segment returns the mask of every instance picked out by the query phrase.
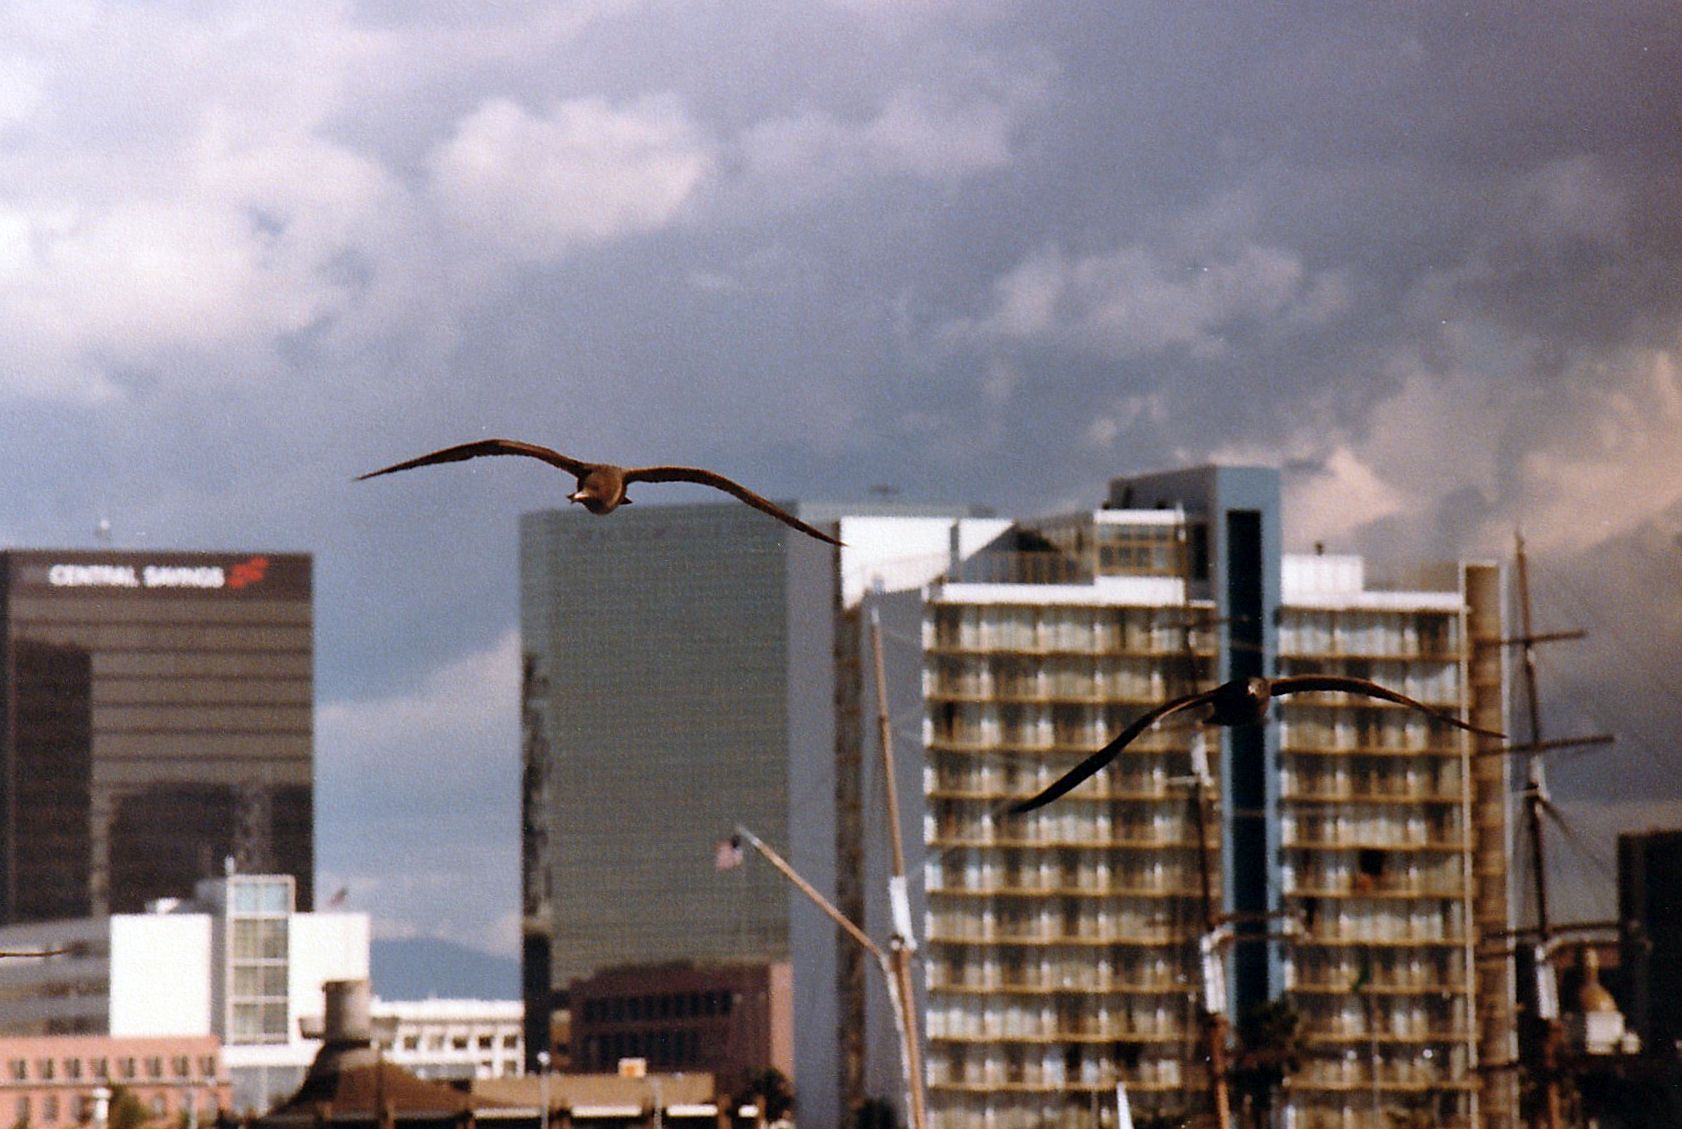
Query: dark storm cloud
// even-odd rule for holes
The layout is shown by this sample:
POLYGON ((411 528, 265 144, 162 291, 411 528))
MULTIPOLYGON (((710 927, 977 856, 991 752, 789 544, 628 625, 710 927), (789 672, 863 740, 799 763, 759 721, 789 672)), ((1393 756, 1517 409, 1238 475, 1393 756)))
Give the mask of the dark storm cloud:
MULTIPOLYGON (((888 481, 912 497, 992 503, 1007 514, 1095 503, 1108 475, 1218 457, 1284 462, 1293 536, 1391 555, 1497 554, 1523 523, 1543 567, 1608 588, 1613 623, 1647 625, 1643 656, 1680 641, 1665 552, 1682 526, 1680 196, 1682 32, 1668 5, 1218 5, 637 3, 621 0, 555 5, 356 4, 313 10, 255 1, 217 6, 12 6, 0 31, 0 335, 7 486, 0 533, 16 544, 78 544, 108 514, 121 544, 280 546, 318 554, 323 765, 387 766, 389 787, 323 813, 322 857, 339 880, 376 879, 353 825, 400 829, 464 755, 515 757, 478 705, 507 698, 491 671, 515 622, 515 514, 559 501, 561 485, 541 467, 438 467, 404 481, 351 484, 352 475, 448 443, 502 434, 620 463, 669 459, 712 465, 775 497, 848 498, 888 481), (419 726, 401 754, 380 735, 414 717, 454 718, 419 726)), ((1600 681, 1660 738, 1675 737, 1660 694, 1627 695, 1600 681)), ((377 909, 390 928, 414 927, 423 899, 395 893, 377 909)))

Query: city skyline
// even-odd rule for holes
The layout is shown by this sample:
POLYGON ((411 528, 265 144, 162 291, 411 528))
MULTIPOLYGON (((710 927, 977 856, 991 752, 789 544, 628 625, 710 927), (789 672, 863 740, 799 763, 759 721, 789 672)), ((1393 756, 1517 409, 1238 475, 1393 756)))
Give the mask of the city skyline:
POLYGON ((499 435, 622 463, 667 460, 716 468, 776 500, 847 501, 883 485, 907 500, 986 506, 1019 517, 1094 506, 1108 477, 1218 461, 1282 467, 1287 548, 1361 552, 1373 560, 1504 559, 1522 526, 1533 560, 1540 627, 1590 633, 1546 653, 1550 732, 1617 732, 1618 744, 1553 766, 1553 792, 1609 855, 1613 829, 1682 823, 1682 732, 1662 663, 1682 642, 1682 234, 1673 107, 1682 99, 1682 32, 1667 6, 1643 0, 1511 10, 1143 7, 828 3, 793 19, 781 4, 513 3, 491 13, 368 0, 301 10, 265 1, 135 6, 12 4, 0 21, 0 340, 10 361, 0 379, 0 543, 14 547, 208 549, 253 544, 315 556, 319 884, 372 913, 381 936, 436 935, 511 956, 519 944, 517 520, 555 500, 552 470, 468 465, 353 485, 355 474, 451 442, 499 435))

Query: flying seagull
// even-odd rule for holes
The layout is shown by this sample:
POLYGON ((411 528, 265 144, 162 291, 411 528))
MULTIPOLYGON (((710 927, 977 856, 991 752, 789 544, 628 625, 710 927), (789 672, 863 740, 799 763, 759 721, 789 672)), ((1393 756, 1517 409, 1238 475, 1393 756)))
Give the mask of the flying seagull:
POLYGON ((626 495, 627 485, 636 482, 688 482, 707 486, 724 492, 806 534, 833 545, 842 545, 839 540, 804 522, 767 499, 721 474, 702 468, 682 466, 625 467, 580 461, 543 446, 507 439, 487 439, 446 448, 358 476, 360 480, 432 464, 466 460, 484 456, 513 455, 537 458, 576 477, 578 487, 567 499, 581 504, 593 514, 604 515, 633 500, 626 495))
POLYGON ((1307 692, 1346 692, 1384 700, 1424 712, 1437 720, 1480 735, 1501 739, 1506 735, 1469 724, 1456 717, 1366 679, 1337 675, 1299 675, 1269 679, 1254 677, 1230 681, 1212 689, 1171 700, 1146 712, 1100 749, 1035 796, 1017 803, 1010 810, 1014 814, 1032 811, 1063 796, 1110 763, 1122 749, 1156 723, 1173 714, 1206 705, 1210 708, 1204 724, 1227 726, 1255 725, 1265 721, 1271 697, 1307 692))

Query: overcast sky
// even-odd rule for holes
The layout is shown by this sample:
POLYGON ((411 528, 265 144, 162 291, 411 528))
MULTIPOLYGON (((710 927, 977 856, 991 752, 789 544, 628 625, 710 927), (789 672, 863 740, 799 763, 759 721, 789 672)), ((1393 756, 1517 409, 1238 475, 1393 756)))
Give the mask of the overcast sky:
POLYGON ((1592 834, 1654 818, 1682 822, 1682 729, 1676 694, 1682 611, 1682 28, 1672 2, 1140 4, 909 0, 502 3, 15 0, 0 18, 0 543, 85 546, 106 516, 119 546, 307 550, 317 557, 319 852, 323 892, 345 885, 385 935, 436 934, 506 954, 516 949, 516 515, 558 502, 565 481, 537 464, 469 464, 352 485, 352 475, 451 442, 498 434, 547 443, 586 458, 709 464, 780 498, 843 500, 890 483, 911 500, 981 502, 1015 515, 1098 503, 1108 476, 1221 459, 1283 466, 1288 540, 1393 559, 1507 555, 1518 524, 1534 549, 1540 626, 1590 629, 1546 655, 1557 733, 1612 727, 1617 747, 1560 763, 1554 785, 1592 834))

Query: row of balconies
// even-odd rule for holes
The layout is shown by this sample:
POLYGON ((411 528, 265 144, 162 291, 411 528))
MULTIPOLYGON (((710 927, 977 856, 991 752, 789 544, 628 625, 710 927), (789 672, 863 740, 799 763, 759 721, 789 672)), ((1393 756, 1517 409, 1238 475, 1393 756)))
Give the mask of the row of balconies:
POLYGON ((1134 861, 1132 854, 1115 858, 1092 851, 1057 851, 1055 856, 1042 851, 972 851, 967 858, 945 858, 928 864, 923 875, 928 889, 954 893, 1079 893, 1085 895, 1139 893, 1175 893, 1199 886, 1199 868, 1181 856, 1134 861))
MULTIPOLYGON (((1178 1089, 1187 1083, 1187 1070, 1179 1058, 1144 1058, 1131 1070, 1121 1070, 1113 1060, 1087 1060, 1071 1075, 1060 1051, 1025 1057, 980 1057, 950 1058, 932 1049, 928 1058, 928 1083, 930 1089, 951 1090, 967 1089, 1020 1094, 1062 1095, 1083 1090, 1097 1094, 1114 1094, 1116 1083, 1124 1079, 1130 1092, 1178 1089)), ((1036 1105, 1024 1111, 1023 1129, 1046 1129, 1045 1111, 1036 1105)), ((984 1126, 1001 1125, 990 1108, 984 1126)))
POLYGON ((1125 1079, 1129 1088, 1172 1087, 1184 1084, 1187 1073, 1180 1057, 1143 1056, 1134 1069, 1123 1071, 1110 1054, 1083 1054, 1076 1070, 1070 1071, 1063 1047, 1043 1048, 1024 1046, 1006 1048, 996 1045, 987 1046, 983 1053, 963 1053, 964 1047, 931 1047, 927 1065, 930 1086, 962 1085, 1052 1091, 1085 1087, 1113 1090, 1117 1081, 1125 1079))
POLYGON ((1396 993, 1454 993, 1466 990, 1464 955, 1443 951, 1431 952, 1386 950, 1375 953, 1308 949, 1288 952, 1283 968, 1285 989, 1298 993, 1342 995, 1349 993, 1353 985, 1365 978, 1364 991, 1375 994, 1396 993))
POLYGON ((1129 942, 1151 938, 1160 944, 1171 927, 1160 904, 1150 899, 1127 900, 1117 904, 1070 901, 1033 910, 1000 909, 991 903, 965 904, 958 908, 932 907, 930 913, 931 935, 955 941, 1021 939, 1050 942, 1060 940, 1090 942, 1112 939, 1129 942))
POLYGON ((1185 982, 1177 976, 1149 973, 1117 977, 1107 969, 1102 973, 1090 967, 1077 969, 1060 966, 1046 968, 1016 965, 1009 969, 1000 969, 997 964, 988 969, 942 964, 937 967, 931 964, 926 975, 930 992, 994 995, 1167 995, 1183 997, 1188 990, 1185 982))
POLYGON ((1303 770, 1288 758, 1280 773, 1281 796, 1284 800, 1305 803, 1461 803, 1466 798, 1458 760, 1411 760, 1399 763, 1394 771, 1367 771, 1351 773, 1344 758, 1331 761, 1330 766, 1303 770))
POLYGON ((1102 887, 1048 886, 1025 887, 1002 883, 993 886, 981 885, 954 888, 929 886, 928 892, 933 895, 969 900, 1001 898, 1034 901, 1050 898, 1063 899, 1159 899, 1169 898, 1190 899, 1200 894, 1200 888, 1195 882, 1177 886, 1161 885, 1156 887, 1111 885, 1102 887))
POLYGON ((929 944, 1018 946, 1026 948, 1065 945, 1073 946, 1158 947, 1188 943, 1196 934, 1190 929, 1176 929, 1165 922, 1137 922, 1132 930, 1113 933, 1066 931, 1059 920, 1055 927, 1049 923, 985 923, 973 915, 937 913, 930 913, 929 944))
POLYGON ((1422 654, 1437 655, 1458 654, 1462 645, 1458 613, 1395 609, 1318 609, 1286 606, 1281 612, 1277 643, 1281 652, 1314 656, 1330 654, 1387 656, 1422 654))
POLYGON ((1144 998, 1129 1000, 1102 997, 1081 1001, 1078 1008, 1021 1004, 997 997, 944 998, 932 1001, 927 1012, 927 1031, 929 1038, 955 1041, 1080 1042, 1123 1040, 1129 1038, 1176 1038, 1195 1028, 1195 1017, 1182 998, 1176 1008, 1144 998))
MULTIPOLYGON (((1463 1046, 1426 1046, 1413 1053, 1389 1057, 1381 1049, 1376 1074, 1376 1084, 1381 1091, 1390 1089, 1407 1090, 1423 1088, 1470 1088, 1476 1084, 1475 1076, 1465 1069, 1466 1056, 1463 1046)), ((1369 1053, 1351 1048, 1352 1053, 1309 1058, 1289 1080, 1289 1088, 1293 1091, 1320 1089, 1335 1090, 1370 1090, 1375 1082, 1372 1057, 1369 1053)))
MULTIPOLYGON (((1082 606, 1044 607, 981 606, 948 604, 934 607, 932 616, 924 620, 924 649, 936 652, 983 652, 1178 655, 1186 650, 1183 609, 1149 609, 1082 606)), ((1192 647, 1198 654, 1213 655, 1212 636, 1205 628, 1192 627, 1192 647)))
POLYGON ((1344 810, 1283 811, 1280 818, 1281 843, 1286 846, 1360 848, 1364 847, 1393 848, 1420 847, 1466 849, 1463 821, 1458 808, 1425 810, 1406 804, 1397 804, 1389 811, 1367 807, 1344 810))
MULTIPOLYGON (((924 769, 924 791, 936 798, 984 799, 1032 794, 1056 778, 1050 767, 1034 763, 1001 764, 945 760, 924 769)), ((1167 767, 1159 761, 1155 765, 1127 768, 1099 774, 1080 790, 1086 799, 1112 799, 1157 802, 1173 799, 1183 802, 1187 795, 1185 789, 1170 789, 1167 767)))
POLYGON ((924 694, 933 698, 1041 701, 1046 700, 1103 701, 1160 696, 1166 689, 1166 673, 1162 662, 1149 657, 1135 660, 1107 656, 1045 661, 1034 659, 1009 660, 974 657, 940 658, 924 670, 924 694))
MULTIPOLYGON (((980 819, 940 810, 930 813, 924 820, 924 835, 927 843, 949 847, 1002 847, 1043 848, 1063 845, 1090 849, 1146 843, 1156 845, 1195 844, 1195 820, 1184 811, 1184 805, 1146 809, 1145 813, 1120 812, 1084 805, 1061 802, 1010 820, 1002 826, 989 826, 980 819)), ((1206 830, 1212 845, 1216 841, 1213 826, 1206 830)))

